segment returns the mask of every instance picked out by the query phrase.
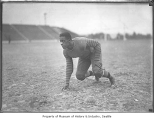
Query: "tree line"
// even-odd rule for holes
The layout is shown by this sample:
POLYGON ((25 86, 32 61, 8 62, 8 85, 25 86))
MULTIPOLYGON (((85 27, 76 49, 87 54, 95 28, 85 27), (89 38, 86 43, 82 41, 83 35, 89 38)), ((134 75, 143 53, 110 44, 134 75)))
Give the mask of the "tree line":
POLYGON ((93 34, 89 34, 88 37, 94 39, 99 39, 102 40, 100 39, 113 40, 125 40, 123 39, 130 40, 146 40, 144 39, 148 40, 146 39, 152 39, 152 35, 150 34, 142 34, 134 32, 133 34, 126 33, 126 34, 117 33, 117 34, 113 36, 110 34, 99 33, 93 34))

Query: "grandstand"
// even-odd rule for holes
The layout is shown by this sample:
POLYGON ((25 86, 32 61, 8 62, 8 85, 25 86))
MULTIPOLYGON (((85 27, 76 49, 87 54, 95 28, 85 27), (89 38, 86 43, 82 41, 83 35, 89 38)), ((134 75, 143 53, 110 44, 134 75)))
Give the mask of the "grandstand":
POLYGON ((66 32, 66 31, 71 33, 72 37, 76 37, 79 35, 75 33, 63 28, 47 26, 48 25, 29 25, 13 24, 3 24, 2 27, 2 37, 3 41, 10 41, 8 40, 14 41, 29 40, 29 41, 34 40, 54 40, 59 39, 59 34, 62 32, 66 32))

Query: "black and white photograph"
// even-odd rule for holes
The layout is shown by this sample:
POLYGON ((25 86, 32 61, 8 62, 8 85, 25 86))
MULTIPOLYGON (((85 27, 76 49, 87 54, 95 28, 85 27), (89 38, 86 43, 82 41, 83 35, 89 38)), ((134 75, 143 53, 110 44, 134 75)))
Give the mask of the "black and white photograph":
POLYGON ((152 6, 149 6, 149 3, 99 3, 95 2, 91 3, 79 3, 69 2, 65 3, 57 2, 46 3, 40 2, 4 2, 2 5, 2 107, 1 111, 4 113, 40 113, 45 112, 50 113, 55 112, 68 113, 73 112, 86 113, 91 112, 100 113, 148 113, 153 112, 153 26, 152 6))
POLYGON ((66 1, 73 2, 71 1, 78 2, 148 2, 153 0, 0 0, 3 1, 27 1, 25 2, 29 1, 38 2, 43 2, 41 1, 45 2, 43 1, 48 2, 55 1, 59 1, 62 2, 60 1, 68 2, 66 1))

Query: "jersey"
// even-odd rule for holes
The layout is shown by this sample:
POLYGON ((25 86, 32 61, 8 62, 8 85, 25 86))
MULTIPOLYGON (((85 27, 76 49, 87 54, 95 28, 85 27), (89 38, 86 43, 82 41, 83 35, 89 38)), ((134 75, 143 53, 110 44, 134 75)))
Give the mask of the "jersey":
POLYGON ((76 57, 86 58, 91 54, 90 47, 93 47, 95 50, 95 54, 96 52, 95 56, 96 60, 95 58, 96 62, 98 60, 100 60, 101 49, 100 45, 101 46, 99 42, 94 40, 83 37, 77 37, 73 39, 72 38, 74 46, 72 50, 66 49, 63 50, 63 53, 66 59, 66 84, 69 84, 70 79, 71 75, 73 72, 73 62, 72 58, 78 58, 76 57))
POLYGON ((76 38, 74 38, 73 41, 74 46, 72 50, 66 49, 64 49, 64 52, 63 50, 65 57, 77 58, 78 57, 85 57, 89 55, 90 53, 90 51, 86 48, 87 44, 87 38, 82 37, 78 38, 80 37, 76 38))

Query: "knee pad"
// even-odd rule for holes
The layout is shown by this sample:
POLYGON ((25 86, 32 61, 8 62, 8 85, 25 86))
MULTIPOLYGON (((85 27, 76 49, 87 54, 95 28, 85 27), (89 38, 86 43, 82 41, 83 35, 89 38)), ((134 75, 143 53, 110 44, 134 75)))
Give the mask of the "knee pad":
POLYGON ((81 80, 81 81, 85 79, 85 75, 80 74, 76 74, 76 78, 79 80, 81 80))

